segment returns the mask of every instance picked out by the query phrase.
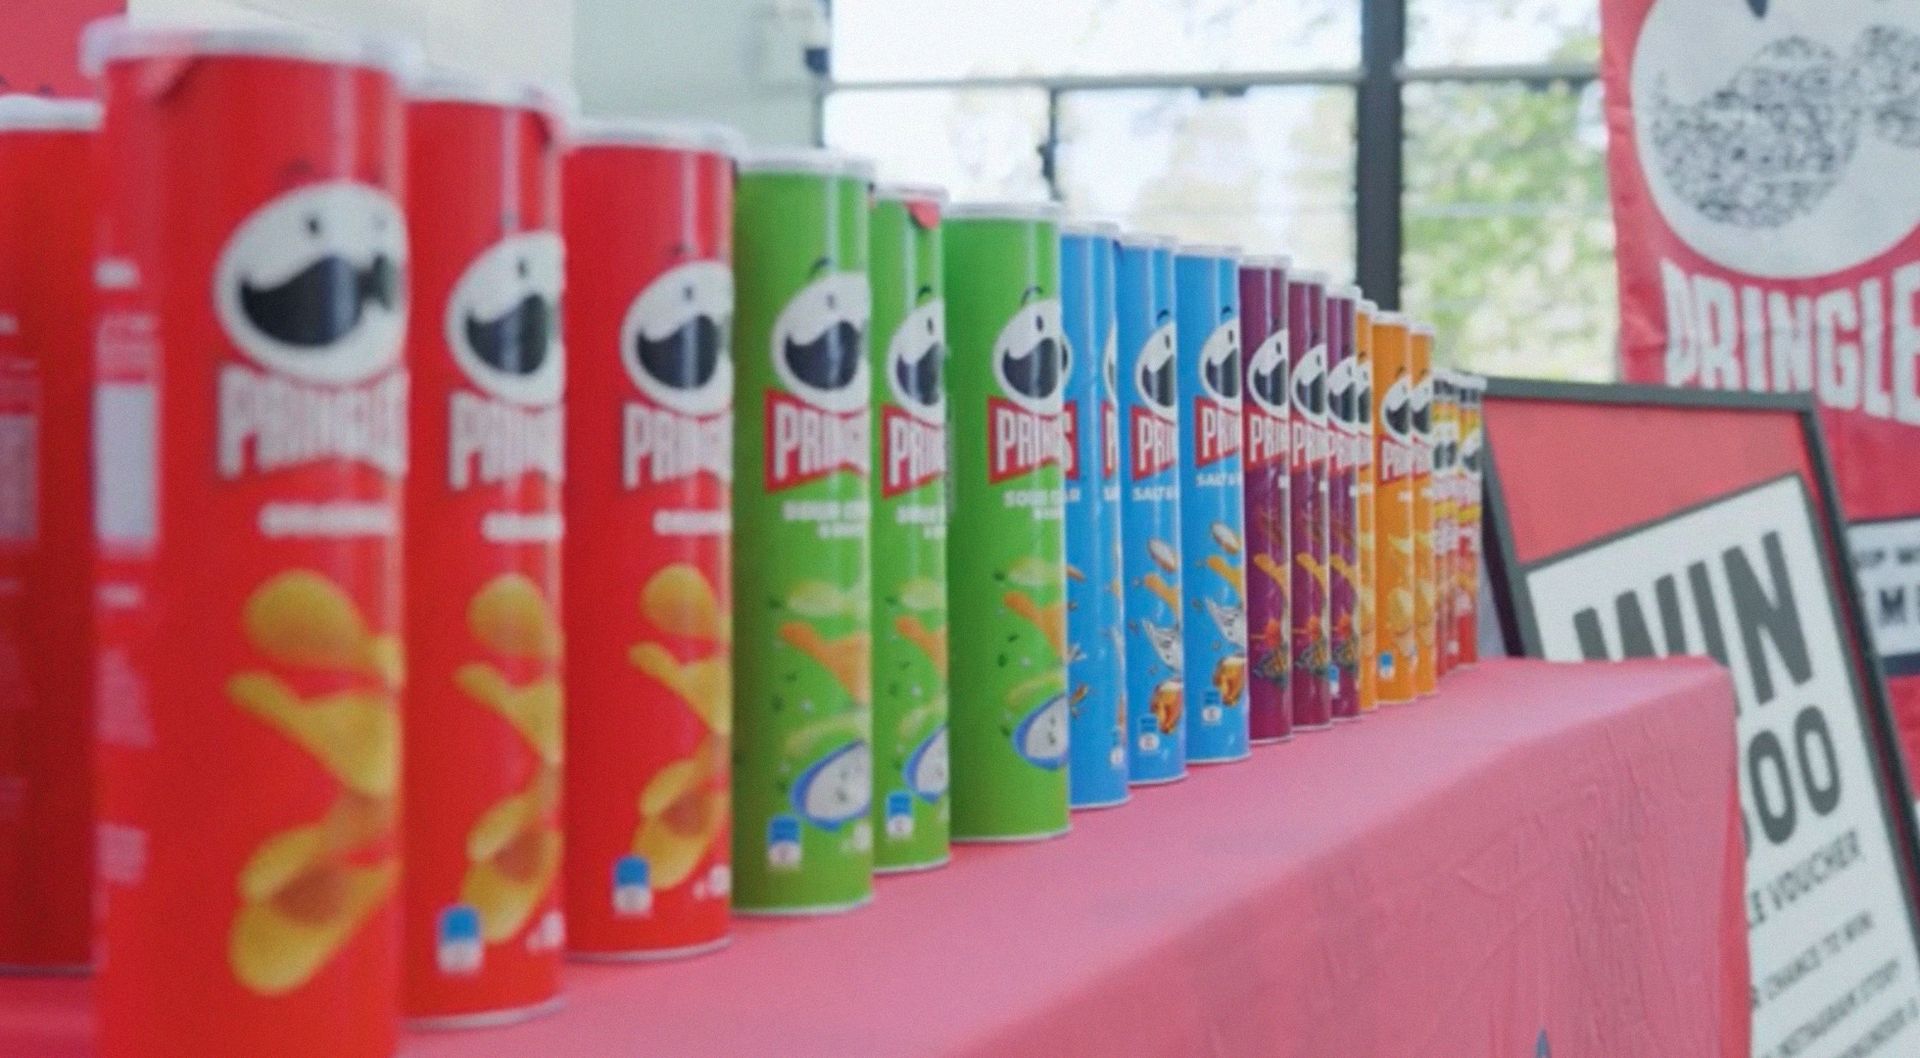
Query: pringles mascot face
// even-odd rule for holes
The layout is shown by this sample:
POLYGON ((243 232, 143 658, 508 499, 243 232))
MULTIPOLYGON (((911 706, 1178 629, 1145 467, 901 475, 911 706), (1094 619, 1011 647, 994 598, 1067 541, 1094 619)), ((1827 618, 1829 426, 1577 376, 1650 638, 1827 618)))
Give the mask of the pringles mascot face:
POLYGON ((691 416, 715 415, 730 406, 733 393, 733 367, 728 353, 734 302, 733 276, 728 265, 711 261, 695 261, 672 268, 653 281, 631 304, 622 323, 621 356, 632 381, 650 398, 665 407, 691 416))
POLYGON ((556 233, 543 231, 510 235, 477 257, 458 281, 449 299, 444 325, 445 337, 456 361, 474 384, 493 396, 525 405, 548 405, 558 400, 563 390, 565 358, 559 326, 563 272, 561 241, 556 233))
POLYGON ((776 374, 783 385, 804 403, 828 412, 851 412, 866 406, 870 398, 865 344, 870 318, 870 295, 864 275, 831 271, 814 280, 791 299, 775 321, 772 352, 776 374))

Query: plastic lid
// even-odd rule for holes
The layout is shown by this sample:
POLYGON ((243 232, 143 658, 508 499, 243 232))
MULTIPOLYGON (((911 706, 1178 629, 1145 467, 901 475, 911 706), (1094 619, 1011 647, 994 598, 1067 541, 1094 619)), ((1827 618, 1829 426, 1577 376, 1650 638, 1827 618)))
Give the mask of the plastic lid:
POLYGON ((946 189, 937 185, 923 184, 884 183, 876 186, 875 197, 882 200, 897 201, 929 200, 943 204, 948 203, 950 196, 946 189))
POLYGON ((418 46, 401 38, 371 33, 282 28, 266 25, 235 27, 140 21, 124 17, 112 17, 88 23, 82 34, 80 48, 82 69, 91 76, 98 76, 110 62, 128 59, 211 56, 256 56, 378 68, 406 80, 420 65, 418 46))
POLYGON ((1064 234, 1088 236, 1101 236, 1118 239, 1123 232, 1119 224, 1109 221, 1079 218, 1071 218, 1062 222, 1061 229, 1064 234))
POLYGON ((1435 328, 1430 324, 1422 322, 1415 322, 1410 324, 1409 329, 1412 334, 1430 337, 1435 336, 1435 328))
POLYGON ((411 101, 471 103, 539 111, 557 119, 573 111, 569 91, 533 80, 496 79, 437 68, 418 73, 405 87, 411 101))
POLYGON ((1128 246, 1161 249, 1174 247, 1178 241, 1171 236, 1159 234, 1129 231, 1123 231, 1117 241, 1122 244, 1128 246))
POLYGON ((1239 247, 1222 244, 1190 243, 1179 243, 1176 251, 1183 256, 1195 256, 1239 259, 1241 251, 1239 247))
POLYGON ((1242 256, 1241 260, 1242 266, 1282 270, 1291 269, 1293 261, 1289 255, 1277 255, 1259 254, 1242 256))
POLYGON ((711 152, 737 159, 745 149, 745 139, 735 130, 720 124, 690 121, 673 121, 627 118, 578 118, 569 124, 569 139, 575 146, 614 146, 647 147, 671 150, 711 152))
POLYGON ((1355 301, 1357 304, 1361 299, 1362 293, 1359 287, 1349 284, 1329 286, 1328 296, 1338 298, 1355 301))
POLYGON ((1289 278, 1291 282, 1305 285, 1308 284, 1326 286, 1331 282, 1328 274, 1321 271, 1307 270, 1292 274, 1289 278))
POLYGON ((1371 316, 1376 316, 1379 312, 1379 306, 1375 301, 1366 298, 1362 298, 1359 303, 1360 310, 1365 312, 1371 316))
POLYGON ((1408 319, 1403 313, 1395 312, 1381 312, 1373 318, 1376 326, 1382 325, 1399 327, 1404 328, 1408 326, 1408 319))
POLYGON ((50 98, 26 94, 2 94, 0 98, 0 132, 15 131, 96 131, 100 125, 103 108, 92 100, 50 98))
POLYGON ((827 176, 852 177, 872 181, 875 173, 874 164, 868 159, 827 149, 784 147, 754 149, 739 156, 741 170, 751 172, 813 174, 827 176))
POLYGON ((1006 220, 1048 222, 1058 222, 1064 212, 1058 204, 1050 202, 969 202, 953 204, 947 215, 950 220, 1006 220))

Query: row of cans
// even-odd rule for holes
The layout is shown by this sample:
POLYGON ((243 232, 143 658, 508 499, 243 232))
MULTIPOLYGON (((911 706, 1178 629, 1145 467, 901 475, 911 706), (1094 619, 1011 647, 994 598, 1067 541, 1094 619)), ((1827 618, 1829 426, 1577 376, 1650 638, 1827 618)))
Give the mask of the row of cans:
POLYGON ((823 152, 745 153, 725 130, 690 125, 565 123, 541 95, 403 74, 401 59, 378 46, 269 33, 152 30, 111 22, 91 28, 85 50, 105 103, 0 102, 0 634, 6 641, 0 808, 0 963, 39 969, 98 964, 103 1055, 387 1055, 401 1012, 427 1025, 506 1021, 551 1007, 561 958, 684 956, 725 943, 730 910, 807 915, 863 905, 878 872, 938 867, 952 840, 1033 840, 1066 832, 1070 808, 1121 803, 1128 790, 1411 694, 1471 651, 1478 444, 1471 378, 1426 382, 1432 335, 1273 260, 1061 222, 1052 206, 948 206, 937 189, 876 188, 864 163, 823 152))

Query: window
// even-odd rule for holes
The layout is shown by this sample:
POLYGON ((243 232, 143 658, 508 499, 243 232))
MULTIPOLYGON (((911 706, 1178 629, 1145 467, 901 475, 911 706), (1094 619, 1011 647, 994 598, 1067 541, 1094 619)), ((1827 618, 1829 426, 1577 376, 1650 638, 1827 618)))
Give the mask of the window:
POLYGON ((945 184, 959 199, 1054 197, 1077 213, 1193 240, 1239 244, 1251 252, 1283 252, 1337 277, 1374 276, 1370 297, 1436 323, 1443 358, 1474 370, 1565 378, 1614 378, 1617 305, 1597 81, 1598 0, 903 0, 833 0, 832 79, 822 87, 825 142, 877 158, 883 179, 945 184))

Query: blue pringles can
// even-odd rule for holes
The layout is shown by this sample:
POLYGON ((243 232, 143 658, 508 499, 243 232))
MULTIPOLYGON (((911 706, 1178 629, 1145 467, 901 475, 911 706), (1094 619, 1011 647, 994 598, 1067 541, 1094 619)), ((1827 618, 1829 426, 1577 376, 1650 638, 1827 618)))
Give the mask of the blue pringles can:
POLYGON ((1114 314, 1115 224, 1071 223, 1064 226, 1061 243, 1062 320, 1068 351, 1064 388, 1065 465, 1070 729, 1070 804, 1078 810, 1123 804, 1129 798, 1122 591, 1119 449, 1114 314))
POLYGON ((1224 763, 1250 755, 1247 691, 1247 644, 1245 606, 1242 441, 1242 389, 1237 248, 1185 245, 1176 254, 1177 399, 1183 424, 1180 436, 1180 505, 1185 609, 1183 615, 1184 696, 1187 707, 1187 757, 1191 763, 1224 763))
POLYGON ((1116 250, 1116 330, 1120 425, 1122 559, 1129 780, 1136 785, 1169 782, 1185 777, 1186 727, 1182 630, 1179 435, 1175 293, 1172 239, 1123 235, 1116 250))

